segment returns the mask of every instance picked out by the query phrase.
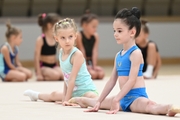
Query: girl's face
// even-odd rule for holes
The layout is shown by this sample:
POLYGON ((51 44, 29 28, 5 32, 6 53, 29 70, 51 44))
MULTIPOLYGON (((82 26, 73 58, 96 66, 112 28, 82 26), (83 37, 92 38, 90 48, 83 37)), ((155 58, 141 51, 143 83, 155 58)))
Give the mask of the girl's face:
POLYGON ((65 29, 61 29, 57 30, 57 33, 55 37, 56 42, 58 42, 61 48, 65 50, 69 50, 70 49, 74 46, 77 35, 77 34, 74 30, 73 28, 69 28, 65 29))
POLYGON ((133 30, 129 30, 129 27, 120 19, 115 19, 113 24, 114 32, 114 36, 117 42, 117 44, 122 44, 127 43, 130 39, 134 38, 135 34, 134 34, 133 30))
POLYGON ((82 28, 83 26, 83 29, 87 31, 90 35, 94 35, 94 33, 96 33, 99 22, 97 19, 94 19, 88 23, 83 23, 82 28))
POLYGON ((11 37, 11 41, 15 44, 13 45, 19 46, 22 42, 22 33, 21 32, 17 35, 12 35, 11 37))
POLYGON ((141 31, 139 35, 136 39, 136 44, 140 44, 144 42, 145 42, 148 37, 148 34, 144 32, 144 31, 141 27, 141 31))
POLYGON ((50 23, 47 23, 47 31, 49 31, 50 30, 51 32, 55 23, 54 24, 50 23))

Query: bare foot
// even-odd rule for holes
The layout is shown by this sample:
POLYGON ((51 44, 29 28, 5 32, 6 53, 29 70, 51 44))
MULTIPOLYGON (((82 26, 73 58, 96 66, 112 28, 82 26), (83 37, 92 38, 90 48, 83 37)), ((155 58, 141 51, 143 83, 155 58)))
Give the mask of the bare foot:
POLYGON ((178 113, 180 113, 180 107, 176 107, 171 105, 169 110, 168 111, 168 116, 173 117, 178 113))
POLYGON ((80 105, 81 108, 87 108, 88 106, 83 103, 83 98, 81 97, 76 97, 72 98, 67 102, 76 104, 80 105))

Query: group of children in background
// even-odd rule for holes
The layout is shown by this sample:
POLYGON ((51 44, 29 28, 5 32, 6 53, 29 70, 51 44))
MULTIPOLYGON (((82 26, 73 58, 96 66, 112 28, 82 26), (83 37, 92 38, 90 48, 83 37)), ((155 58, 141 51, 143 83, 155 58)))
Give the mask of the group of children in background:
MULTIPOLYGON (((38 16, 38 23, 42 30, 42 34, 37 38, 35 48, 34 61, 36 77, 38 81, 44 81, 48 80, 55 81, 64 79, 64 75, 62 71, 62 66, 59 67, 59 63, 56 58, 56 54, 59 52, 58 48, 57 41, 55 41, 54 35, 52 30, 54 26, 54 24, 58 22, 60 18, 57 14, 51 13, 47 14, 43 13, 38 16)), ((102 67, 98 66, 98 51, 99 37, 97 31, 96 31, 99 23, 98 18, 95 14, 87 13, 82 16, 80 23, 82 30, 77 32, 76 43, 77 48, 81 51, 86 61, 87 70, 90 74, 92 79, 97 80, 101 80, 105 77, 105 73, 102 67)), ((32 72, 26 68, 23 67, 19 60, 18 55, 18 47, 22 41, 22 34, 21 30, 15 27, 11 26, 11 24, 7 23, 6 40, 8 41, 0 47, 0 76, 3 81, 26 81, 32 77, 32 72)), ((144 78, 153 79, 157 77, 158 71, 161 65, 161 61, 157 46, 154 42, 148 40, 149 30, 146 22, 142 20, 141 23, 141 30, 140 34, 136 39, 136 43, 141 50, 143 55, 144 61, 144 65, 143 72, 144 78)))

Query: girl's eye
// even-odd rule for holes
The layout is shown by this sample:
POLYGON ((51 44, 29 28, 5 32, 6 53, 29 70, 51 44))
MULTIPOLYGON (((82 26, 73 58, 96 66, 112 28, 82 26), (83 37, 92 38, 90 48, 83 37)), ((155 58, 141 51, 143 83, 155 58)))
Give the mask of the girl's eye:
POLYGON ((62 37, 60 38, 63 40, 66 38, 62 37))
POLYGON ((119 30, 118 33, 119 31, 119 33, 123 31, 119 30))
POLYGON ((114 32, 116 32, 115 29, 114 32))
POLYGON ((70 38, 74 37, 72 36, 72 35, 68 37, 70 38))

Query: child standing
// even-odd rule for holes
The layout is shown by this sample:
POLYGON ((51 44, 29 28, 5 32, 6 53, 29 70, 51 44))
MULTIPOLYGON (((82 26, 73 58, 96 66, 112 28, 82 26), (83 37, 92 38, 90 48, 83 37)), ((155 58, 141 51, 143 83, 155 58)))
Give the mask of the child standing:
POLYGON ((136 43, 139 48, 141 49, 143 55, 144 63, 143 71, 143 75, 145 79, 153 79, 157 77, 159 69, 160 69, 161 63, 161 59, 160 54, 159 54, 157 45, 152 41, 150 40, 148 40, 149 34, 149 29, 147 25, 147 21, 143 20, 141 20, 141 31, 139 35, 136 39, 136 43))
POLYGON ((35 54, 34 58, 35 62, 35 66, 37 78, 38 81, 47 80, 54 80, 52 81, 59 80, 63 80, 63 77, 62 72, 58 65, 57 66, 56 53, 56 43, 53 37, 53 33, 52 30, 53 26, 58 20, 58 15, 51 13, 48 14, 44 13, 39 15, 38 22, 39 26, 43 27, 42 28, 42 32, 43 34, 37 38, 35 50, 35 54))
POLYGON ((81 23, 82 31, 79 32, 77 39, 77 46, 82 52, 86 60, 88 70, 92 77, 92 79, 103 79, 104 75, 105 75, 104 71, 101 67, 97 65, 98 53, 98 49, 99 39, 98 35, 96 31, 98 24, 98 20, 96 15, 89 13, 84 15, 83 16, 81 19, 81 23))
POLYGON ((75 47, 74 46, 77 35, 77 29, 76 25, 72 19, 67 18, 57 22, 54 26, 54 35, 56 42, 58 42, 61 48, 60 51, 59 56, 59 60, 60 64, 64 77, 64 91, 62 92, 53 92, 50 94, 46 94, 37 92, 30 90, 25 91, 23 95, 29 96, 32 101, 41 100, 46 101, 44 102, 58 101, 62 101, 64 106, 65 105, 69 105, 68 100, 72 97, 82 97, 80 96, 88 97, 92 98, 97 97, 97 93, 95 85, 94 85, 90 75, 88 71, 87 72, 86 62, 84 58, 82 53, 75 47))
POLYGON ((32 72, 29 70, 23 67, 20 61, 19 62, 18 53, 18 46, 21 44, 22 40, 22 34, 21 30, 14 27, 9 23, 7 23, 6 26, 7 26, 7 30, 5 35, 6 35, 7 42, 3 45, 1 46, 0 51, 0 55, 1 59, 0 62, 1 67, 0 72, 0 77, 1 77, 3 81, 12 82, 19 82, 26 81, 30 78, 32 77, 32 72))
POLYGON ((117 44, 123 44, 123 49, 116 54, 113 71, 111 76, 109 80, 106 84, 104 88, 102 93, 98 99, 99 100, 87 98, 82 97, 80 98, 76 97, 68 101, 71 103, 78 103, 82 107, 87 107, 89 106, 94 107, 85 111, 90 112, 98 112, 99 108, 104 109, 109 109, 108 114, 115 114, 119 111, 133 112, 140 113, 146 113, 158 115, 163 115, 174 116, 178 113, 180 113, 180 108, 175 108, 170 105, 164 105, 158 104, 150 100, 146 92, 146 89, 142 71, 144 62, 143 61, 141 50, 136 46, 135 42, 135 38, 139 35, 141 28, 141 24, 139 19, 140 17, 140 11, 134 6, 131 10, 127 9, 123 9, 118 12, 113 23, 114 34, 117 44), (106 98, 115 85, 118 80, 121 91, 120 89, 117 95, 110 98, 106 98))

